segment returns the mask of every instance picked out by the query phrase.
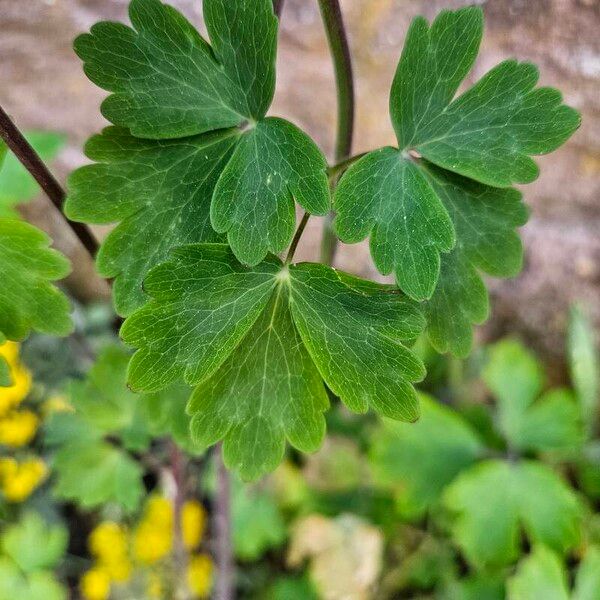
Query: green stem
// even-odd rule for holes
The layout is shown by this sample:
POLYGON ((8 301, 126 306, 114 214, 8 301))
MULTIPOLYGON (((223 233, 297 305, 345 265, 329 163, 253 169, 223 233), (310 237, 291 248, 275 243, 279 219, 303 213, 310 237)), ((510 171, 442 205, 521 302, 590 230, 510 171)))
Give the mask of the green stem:
POLYGON ((361 154, 354 155, 331 166, 328 170, 328 174, 330 181, 334 180, 338 180, 345 171, 356 162, 366 155, 366 153, 359 153, 361 154))
MULTIPOLYGON (((337 129, 335 151, 335 159, 338 163, 348 158, 351 152, 354 128, 355 100, 353 75, 350 51, 340 7, 339 0, 318 0, 321 13, 326 32, 333 61, 336 81, 338 112, 337 129)), ((333 218, 330 214, 326 219, 324 224, 321 251, 321 261, 327 264, 332 264, 337 246, 337 239, 332 226, 333 218)), ((332 181, 332 189, 337 184, 337 176, 332 181)))
POLYGON ((296 251, 299 241, 302 236, 310 216, 311 215, 306 211, 296 231, 293 239, 290 246, 285 260, 285 265, 289 264, 292 260, 296 251))

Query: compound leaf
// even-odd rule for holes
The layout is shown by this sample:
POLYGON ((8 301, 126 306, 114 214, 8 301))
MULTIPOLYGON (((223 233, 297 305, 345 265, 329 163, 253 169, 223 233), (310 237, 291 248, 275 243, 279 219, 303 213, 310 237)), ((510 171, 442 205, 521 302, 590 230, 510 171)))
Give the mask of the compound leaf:
POLYGON ((570 596, 567 584, 567 575, 563 564, 558 556, 546 547, 540 545, 535 547, 532 553, 519 564, 516 574, 508 580, 507 600, 536 600, 540 598, 547 600, 569 600, 570 596))
POLYGON ((72 325, 69 314, 70 308, 68 300, 51 282, 65 277, 69 271, 69 262, 55 250, 49 248, 50 240, 43 232, 32 226, 17 220, 0 218, 0 280, 2 284, 0 291, 0 334, 11 340, 17 341, 26 337, 32 329, 44 333, 59 335, 66 335, 71 331, 72 325))
POLYGON ((128 315, 146 301, 142 288, 142 281, 150 269, 165 260, 173 247, 190 243, 222 241, 210 224, 210 204, 215 185, 233 150, 240 132, 234 130, 205 134, 178 140, 145 140, 134 138, 124 128, 110 127, 89 140, 86 146, 86 155, 97 163, 77 169, 69 178, 69 194, 65 209, 69 217, 75 220, 98 224, 121 221, 104 242, 97 258, 97 267, 102 276, 116 278, 113 285, 116 310, 122 315, 128 315))
POLYGON ((514 228, 524 225, 529 214, 518 190, 493 188, 440 169, 422 160, 421 166, 426 178, 448 212, 455 229, 457 240, 455 248, 449 253, 441 255, 441 268, 438 283, 434 293, 424 309, 428 320, 428 335, 435 348, 441 352, 450 351, 455 355, 466 356, 472 345, 472 324, 482 323, 488 317, 489 303, 487 291, 479 272, 498 277, 512 277, 521 270, 523 258, 522 243, 514 228))
POLYGON ((378 270, 385 275, 394 272, 399 287, 415 300, 423 300, 430 297, 436 285, 440 268, 440 252, 449 252, 455 243, 454 230, 449 217, 440 200, 415 164, 402 157, 398 150, 388 147, 370 153, 348 169, 337 188, 334 206, 338 213, 335 223, 336 232, 342 241, 354 244, 370 235, 371 254, 378 270))
POLYGON ((424 325, 414 303, 390 287, 364 281, 321 265, 304 264, 285 266, 273 256, 251 269, 240 264, 226 245, 198 244, 175 249, 172 260, 152 270, 145 284, 152 301, 127 319, 121 332, 125 342, 138 348, 129 368, 129 383, 137 390, 158 390, 182 375, 189 385, 198 385, 187 408, 192 415, 192 435, 203 447, 224 439, 225 463, 236 468, 248 480, 273 469, 283 456, 285 439, 304 452, 317 449, 324 433, 323 411, 329 406, 321 377, 353 411, 365 412, 370 406, 382 415, 414 421, 419 410, 412 382, 424 377, 424 366, 402 342, 415 340, 424 325))
POLYGON ((540 463, 525 461, 515 464, 492 460, 477 465, 460 475, 446 490, 444 497, 445 504, 456 516, 453 526, 453 537, 471 564, 477 567, 505 565, 514 560, 519 555, 519 531, 522 526, 530 541, 542 543, 561 553, 575 546, 579 541, 582 512, 577 497, 555 473, 540 463))
POLYGON ((393 84, 390 101, 392 119, 398 138, 400 149, 412 148, 425 158, 441 167, 492 186, 507 187, 514 183, 529 183, 538 176, 538 168, 529 155, 550 153, 564 143, 581 123, 577 111, 563 105, 560 93, 552 88, 535 88, 539 77, 537 68, 531 64, 508 60, 498 65, 462 95, 452 100, 460 84, 474 63, 482 35, 483 16, 480 8, 470 7, 455 11, 442 11, 429 28, 423 17, 415 19, 410 28, 393 84))
POLYGON ((211 222, 216 231, 228 234, 228 241, 236 257, 245 264, 256 265, 264 259, 268 251, 275 253, 283 251, 292 240, 296 220, 294 199, 306 210, 312 214, 323 215, 329 211, 329 197, 326 161, 321 152, 311 139, 294 125, 282 119, 266 118, 243 136, 236 148, 234 154, 221 176, 215 190, 211 210, 211 222))
POLYGON ((75 42, 75 50, 83 61, 86 74, 97 86, 114 93, 102 104, 102 112, 108 120, 131 130, 133 136, 160 139, 182 137, 239 125, 244 121, 261 119, 270 105, 274 91, 277 23, 270 0, 207 0, 203 3, 205 23, 212 42, 212 48, 179 12, 157 0, 132 0, 129 12, 134 30, 122 24, 105 22, 94 25, 90 34, 81 35, 75 42))
POLYGON ((393 489, 400 512, 410 518, 418 518, 436 503, 445 487, 463 470, 471 465, 481 455, 483 448, 481 441, 474 431, 457 414, 428 396, 420 395, 421 418, 414 424, 386 421, 374 436, 374 442, 369 456, 375 483, 393 489))

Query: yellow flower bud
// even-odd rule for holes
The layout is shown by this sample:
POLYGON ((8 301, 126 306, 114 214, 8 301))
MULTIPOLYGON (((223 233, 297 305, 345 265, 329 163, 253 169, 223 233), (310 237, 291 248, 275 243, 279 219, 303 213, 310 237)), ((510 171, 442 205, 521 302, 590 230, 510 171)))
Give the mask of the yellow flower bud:
POLYGON ((212 578, 213 566, 212 561, 208 555, 204 554, 200 554, 191 557, 187 569, 187 575, 188 585, 195 597, 202 598, 208 597, 212 586, 212 578))
POLYGON ((88 544, 91 554, 97 558, 99 564, 108 575, 111 581, 124 582, 128 580, 131 576, 132 566, 128 556, 128 547, 127 530, 118 524, 113 522, 102 522, 92 532, 89 537, 88 544))
POLYGON ((40 485, 47 475, 47 468, 44 462, 38 458, 31 459, 18 463, 14 458, 2 458, 0 461, 0 488, 6 499, 10 502, 21 502, 28 498, 35 489, 40 485))
POLYGON ((153 564, 165 557, 171 552, 173 544, 173 533, 172 529, 164 529, 156 526, 150 521, 144 520, 139 523, 134 535, 133 544, 133 552, 136 560, 144 564, 153 564))
POLYGON ((38 428, 39 420, 36 414, 28 410, 12 412, 0 418, 0 444, 12 447, 21 447, 29 443, 34 437, 38 428))
POLYGON ((181 524, 183 541, 186 549, 190 550, 198 546, 202 538, 206 523, 206 515, 203 506, 197 501, 192 500, 184 503, 181 516, 181 524))
POLYGON ((173 530, 174 514, 173 506, 169 500, 161 496, 151 496, 146 505, 144 515, 144 519, 159 528, 173 530))
POLYGON ((80 589, 82 596, 85 600, 107 600, 110 594, 110 577, 102 568, 94 567, 86 572, 82 577, 80 581, 80 589))

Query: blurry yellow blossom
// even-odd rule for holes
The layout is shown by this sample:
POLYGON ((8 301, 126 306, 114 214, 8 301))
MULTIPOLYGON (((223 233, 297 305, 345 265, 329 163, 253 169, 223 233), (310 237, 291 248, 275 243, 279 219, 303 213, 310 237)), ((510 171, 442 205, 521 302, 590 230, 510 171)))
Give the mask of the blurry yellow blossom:
POLYGON ((158 496, 152 496, 146 506, 143 517, 136 528, 133 539, 133 552, 136 559, 145 564, 152 564, 165 557, 171 552, 173 544, 173 508, 171 503, 165 498, 158 496))
POLYGON ((110 577, 102 568, 94 567, 85 573, 80 580, 80 589, 82 596, 85 600, 107 600, 110 594, 110 577))
POLYGON ((160 496, 152 496, 148 501, 144 513, 144 520, 152 523, 158 527, 173 529, 173 519, 174 513, 172 503, 167 499, 160 496))
POLYGON ((192 500, 184 503, 182 508, 181 521, 182 536, 185 547, 189 550, 195 548, 200 542, 204 532, 206 521, 206 515, 203 506, 197 501, 192 500))
POLYGON ((131 577, 132 566, 128 556, 128 542, 126 529, 114 522, 102 522, 91 533, 89 539, 89 545, 90 551, 96 558, 100 567, 106 572, 112 581, 121 582, 127 581, 131 577))
POLYGON ((212 577, 213 565, 209 556, 205 554, 199 554, 190 558, 187 570, 187 578, 189 587, 195 597, 203 598, 209 595, 212 584, 212 577))
POLYGON ((40 458, 29 459, 19 463, 13 458, 4 457, 0 459, 0 488, 6 499, 11 502, 22 502, 36 489, 45 478, 47 474, 47 468, 44 462, 40 458))
POLYGON ((19 345, 13 342, 6 342, 0 346, 0 357, 4 358, 9 366, 12 381, 13 385, 6 387, 0 387, 0 416, 4 415, 19 405, 28 394, 31 388, 31 374, 19 361, 19 345))
POLYGON ((39 424, 39 420, 35 413, 28 410, 11 412, 3 417, 0 417, 0 444, 12 447, 20 447, 29 443, 35 435, 39 424))
POLYGON ((50 414, 64 412, 74 412, 74 409, 67 399, 61 395, 55 395, 48 398, 44 403, 42 408, 42 412, 44 416, 49 416, 50 414))

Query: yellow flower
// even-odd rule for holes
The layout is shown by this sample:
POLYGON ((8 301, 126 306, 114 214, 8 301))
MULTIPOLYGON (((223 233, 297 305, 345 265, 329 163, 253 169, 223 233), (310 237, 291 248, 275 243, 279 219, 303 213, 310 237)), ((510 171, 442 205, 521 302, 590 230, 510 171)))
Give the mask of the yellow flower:
POLYGON ((31 374, 26 368, 22 366, 18 359, 18 353, 19 345, 13 342, 8 342, 0 346, 0 357, 3 357, 9 365, 12 385, 7 387, 0 387, 0 415, 5 414, 18 405, 28 394, 31 388, 31 374))
POLYGON ((204 532, 206 521, 206 515, 203 506, 197 501, 192 500, 184 503, 182 508, 181 523, 183 541, 185 546, 189 550, 195 548, 200 542, 204 532))
POLYGON ((10 502, 22 502, 38 487, 45 478, 47 474, 47 468, 44 462, 38 458, 30 459, 19 463, 13 458, 0 458, 0 487, 6 499, 10 502))
POLYGON ((152 496, 147 502, 144 514, 144 519, 156 526, 162 528, 172 530, 173 526, 173 517, 174 513, 172 504, 169 500, 161 496, 152 496))
POLYGON ((39 424, 39 420, 35 413, 27 410, 15 411, 10 413, 3 417, 0 417, 0 444, 12 447, 21 447, 29 443, 35 435, 39 424))
POLYGON ((139 523, 134 535, 133 544, 133 552, 136 559, 143 564, 152 564, 160 560, 166 556, 171 552, 173 544, 173 533, 171 529, 164 529, 157 527, 151 522, 144 520, 139 523))
POLYGON ((85 600, 107 600, 110 594, 110 577, 102 568, 94 567, 86 572, 81 578, 80 583, 80 590, 82 595, 85 600))
POLYGON ((92 532, 89 537, 88 544, 91 552, 97 559, 99 564, 108 575, 111 581, 124 582, 128 580, 131 576, 132 566, 128 556, 128 546, 127 533, 126 529, 114 522, 102 522, 92 532))
POLYGON ((205 554, 199 554, 190 558, 187 570, 187 577, 189 588, 196 597, 203 598, 209 595, 212 584, 212 577, 213 565, 209 556, 205 554))

